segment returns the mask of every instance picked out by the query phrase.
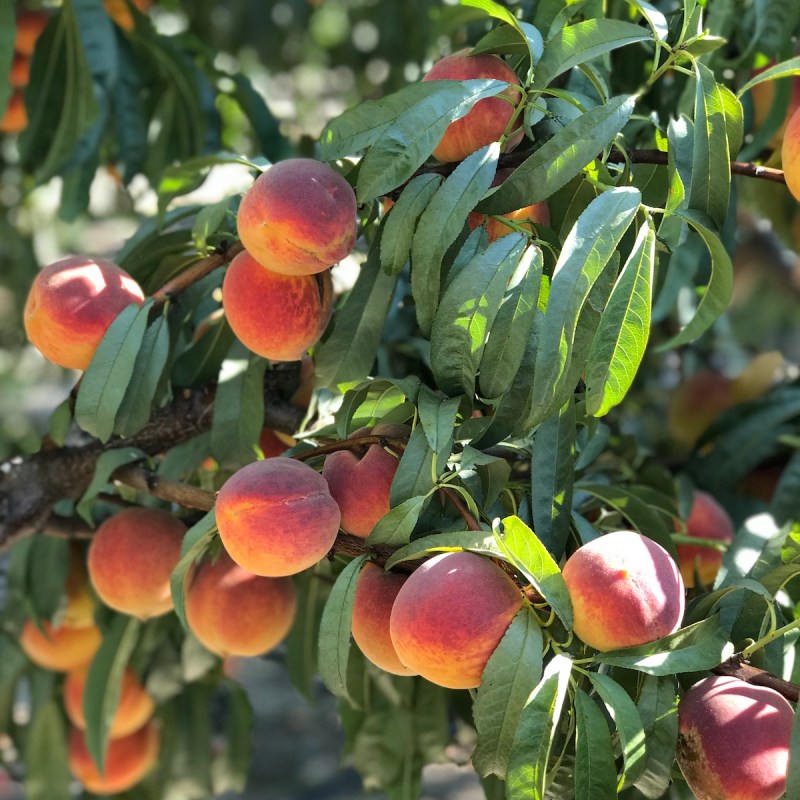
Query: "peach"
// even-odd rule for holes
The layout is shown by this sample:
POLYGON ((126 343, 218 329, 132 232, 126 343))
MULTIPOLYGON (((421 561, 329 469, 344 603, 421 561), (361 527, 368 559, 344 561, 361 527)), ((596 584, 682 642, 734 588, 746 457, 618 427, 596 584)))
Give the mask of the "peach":
POLYGON ((23 88, 29 83, 30 75, 30 58, 16 53, 13 58, 11 69, 9 75, 9 80, 13 88, 23 88))
POLYGON ((285 638, 293 623, 296 607, 296 596, 291 578, 285 577, 273 578, 258 576, 237 565, 226 552, 221 551, 216 561, 205 560, 192 575, 186 594, 186 611, 189 627, 206 648, 223 657, 260 655, 274 648, 285 638))
POLYGON ((170 586, 170 573, 177 564, 186 527, 181 521, 168 512, 154 508, 134 507, 124 510, 106 519, 97 530, 89 550, 88 565, 90 579, 100 599, 113 609, 142 619, 146 619, 164 614, 173 608, 170 586))
MULTIPOLYGON (((128 668, 124 671, 120 687, 119 702, 111 722, 110 738, 114 739, 126 736, 141 728, 153 715, 155 708, 155 702, 140 683, 131 669, 128 668)), ((69 672, 64 685, 64 704, 67 715, 74 726, 81 730, 85 730, 86 724, 84 713, 84 692, 89 669, 88 665, 69 672)))
POLYGON ((21 89, 15 89, 10 98, 0 122, 0 132, 5 133, 19 133, 27 127, 28 123, 28 118, 23 93, 21 89))
POLYGON ((565 563, 563 574, 573 605, 575 635, 595 650, 606 651, 646 644, 676 631, 680 626, 684 610, 684 587, 677 564, 663 547, 645 536, 632 531, 616 531, 602 536, 580 547, 565 563))
POLYGON ((258 177, 241 201, 238 214, 237 229, 243 245, 256 261, 274 272, 297 276, 321 272, 348 255, 352 250, 356 236, 356 200, 354 192, 346 180, 328 165, 311 159, 295 158, 276 163, 258 177))
POLYGON ((318 341, 329 321, 332 309, 332 285, 329 271, 318 275, 284 275, 264 268, 246 251, 236 256, 228 267, 222 286, 222 302, 229 324, 240 341, 254 353, 274 361, 292 361, 301 359, 306 350, 318 341))
POLYGON ((95 626, 76 628, 65 626, 55 628, 45 621, 42 622, 43 634, 32 621, 28 620, 24 624, 20 638, 20 645, 28 657, 37 665, 48 670, 60 672, 68 672, 89 663, 94 656, 101 643, 102 639, 99 629, 95 626))
MULTIPOLYGON (((104 0, 104 6, 108 14, 117 25, 124 30, 129 32, 133 30, 135 26, 135 21, 131 12, 127 4, 126 0, 104 0)), ((133 0, 134 7, 145 13, 152 5, 152 0, 133 0)))
POLYGON ((677 761, 689 786, 699 800, 776 800, 784 794, 788 767, 790 738, 794 714, 792 707, 786 699, 773 689, 746 683, 736 678, 714 675, 699 681, 683 697, 678 707, 679 729, 677 761))
MULTIPOLYGON (((502 216, 518 224, 524 229, 533 233, 535 224, 549 226, 550 222, 549 205, 543 201, 503 215, 502 216)), ((471 231, 485 223, 490 243, 499 238, 513 232, 512 228, 498 220, 478 212, 471 212, 468 216, 468 224, 471 231)), ((499 170, 491 186, 499 186, 510 176, 513 170, 506 169, 499 170)))
POLYGON ((269 458, 246 465, 228 479, 219 492, 216 504, 216 519, 223 545, 233 560, 243 568, 260 576, 278 577, 296 574, 314 565, 328 553, 337 535, 341 516, 338 506, 331 496, 325 479, 305 463, 286 458, 269 458))
MULTIPOLYGON (((468 50, 462 50, 438 60, 421 80, 454 80, 459 81, 481 78, 498 79, 512 84, 496 97, 486 98, 476 103, 466 116, 451 123, 433 153, 438 160, 444 162, 460 161, 482 147, 501 139, 521 98, 520 90, 515 88, 519 83, 518 77, 501 57, 494 55, 484 55, 468 56, 468 50)), ((521 130, 516 138, 517 144, 521 137, 521 130)))
POLYGON ((17 53, 29 57, 33 54, 37 41, 43 32, 49 19, 49 14, 41 11, 23 11, 17 15, 14 48, 17 53))
POLYGON ((279 456, 296 443, 296 440, 286 434, 281 433, 268 428, 263 428, 259 438, 259 446, 265 458, 275 457, 279 456))
POLYGON ((42 269, 36 276, 29 292, 24 311, 24 322, 29 341, 49 360, 64 367, 85 370, 89 365, 98 345, 112 322, 124 308, 133 303, 139 305, 145 300, 142 290, 129 274, 108 260, 86 257, 70 257, 54 263, 42 269))
POLYGON ((413 670, 403 664, 397 654, 390 635, 390 618, 393 605, 398 593, 407 580, 407 576, 396 573, 388 573, 374 564, 367 562, 359 574, 355 595, 351 630, 354 640, 366 658, 374 664, 389 673, 406 676, 416 674, 413 670))
MULTIPOLYGON (((767 81, 753 87, 751 94, 754 114, 753 124, 755 128, 760 127, 766 119, 775 101, 776 81, 767 81)), ((773 150, 779 148, 785 135, 786 129, 789 121, 794 112, 800 107, 800 79, 796 76, 781 80, 791 80, 791 95, 783 122, 770 141, 770 146, 773 150)), ((751 78, 756 76, 775 64, 774 59, 767 66, 752 71, 751 78)))
MULTIPOLYGON (((734 530, 732 521, 726 510, 708 493, 698 490, 695 494, 689 516, 686 523, 686 532, 688 536, 706 539, 712 539, 727 543, 733 540, 734 530)), ((723 553, 708 547, 684 544, 678 544, 677 549, 681 574, 685 587, 690 588, 695 585, 695 572, 704 586, 712 584, 721 565, 723 553)))
MULTIPOLYGON (((322 473, 341 512, 341 526, 344 531, 365 539, 372 531, 376 524, 389 510, 390 489, 399 464, 399 454, 393 454, 376 443, 364 448, 359 452, 344 450, 332 453, 326 457, 322 473)), ((353 438, 370 433, 407 437, 409 431, 406 426, 379 426, 371 430, 366 428, 355 431, 347 438, 353 438)))
POLYGON ((70 733, 68 752, 70 770, 89 792, 100 795, 112 795, 125 791, 140 782, 156 763, 158 757, 160 738, 158 730, 153 723, 149 723, 130 735, 109 741, 104 764, 103 775, 99 772, 87 748, 83 732, 73 729, 70 733))
POLYGON ((523 603, 522 593, 508 575, 488 558, 465 551, 444 553, 429 560, 413 572, 400 589, 393 605, 390 618, 390 637, 401 663, 433 683, 450 688, 460 689, 479 687, 484 667, 523 603))
POLYGON ((782 166, 786 183, 791 193, 796 200, 800 200, 800 108, 792 114, 786 129, 782 145, 782 166))
POLYGON ((87 569, 82 555, 78 549, 74 547, 70 551, 70 558, 69 569, 65 584, 65 595, 66 603, 61 621, 65 625, 69 627, 87 627, 94 624, 94 616, 95 602, 90 590, 87 569))
POLYGON ((735 403, 732 387, 733 381, 722 374, 708 370, 701 370, 693 375, 676 388, 670 396, 667 415, 667 427, 672 439, 686 447, 691 447, 716 418, 735 403))

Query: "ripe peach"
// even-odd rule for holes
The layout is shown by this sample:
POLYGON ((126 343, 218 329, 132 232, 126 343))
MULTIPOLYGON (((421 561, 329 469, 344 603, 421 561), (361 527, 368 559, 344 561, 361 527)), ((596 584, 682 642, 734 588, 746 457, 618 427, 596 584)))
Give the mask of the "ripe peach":
POLYGON ((390 635, 390 618, 393 605, 398 593, 408 577, 397 573, 388 573, 374 564, 367 562, 359 574, 355 595, 351 630, 354 640, 366 658, 382 669, 393 674, 408 676, 416 674, 413 670, 403 664, 397 654, 390 635))
POLYGON ((112 322, 122 310, 132 303, 142 305, 144 298, 141 288, 126 272, 110 261, 87 257, 70 257, 54 263, 42 269, 36 276, 29 292, 24 311, 24 323, 29 340, 50 361, 65 367, 83 370, 88 367, 98 345, 112 322))
MULTIPOLYGON (((332 453, 326 457, 322 473, 341 512, 341 526, 344 531, 365 539, 372 531, 376 524, 389 510, 390 489, 399 464, 399 456, 390 452, 376 443, 363 449, 360 453, 345 450, 332 453)), ((379 426, 371 430, 367 428, 356 430, 347 438, 353 438, 371 433, 406 437, 409 431, 406 426, 379 426)))
POLYGON ((237 565, 223 550, 215 561, 206 560, 197 569, 191 578, 186 594, 186 611, 189 627, 205 647, 221 656, 255 656, 271 650, 284 639, 292 625, 296 608, 296 598, 293 584, 290 577, 273 578, 258 576, 237 565))
MULTIPOLYGON (((733 540, 734 530, 732 521, 726 510, 708 492, 696 491, 686 525, 687 536, 718 540, 729 543, 733 540)), ((720 551, 707 547, 684 544, 677 545, 681 575, 685 586, 691 589, 695 584, 695 571, 699 575, 701 583, 706 586, 712 584, 721 565, 723 555, 720 551)))
POLYGON ((181 521, 168 512, 153 508, 133 507, 124 510, 105 520, 97 530, 89 551, 88 566, 91 582, 101 600, 113 609, 144 619, 161 615, 171 610, 173 606, 170 590, 170 573, 177 564, 186 527, 181 521))
POLYGON ((412 573, 398 592, 390 615, 390 633, 392 642, 401 662, 431 682, 450 688, 474 688, 479 686, 484 667, 523 603, 522 594, 511 578, 490 559, 469 552, 460 551, 445 553, 430 559, 412 573))
POLYGON ((296 443, 296 440, 286 434, 281 433, 265 427, 260 434, 259 442, 259 446, 265 458, 275 457, 279 456, 296 443))
POLYGON ((33 662, 44 669, 61 672, 68 672, 89 663, 100 646, 102 639, 99 629, 95 626, 76 628, 64 626, 55 628, 45 621, 41 624, 45 632, 41 632, 31 620, 24 623, 20 639, 21 648, 33 662))
MULTIPOLYGON (((127 4, 126 0, 104 0, 104 6, 108 14, 117 25, 124 30, 129 32, 133 30, 135 26, 135 22, 132 14, 127 4)), ((152 0, 133 0, 133 3, 140 11, 145 12, 153 5, 152 0)))
POLYGON ((684 587, 677 564, 662 546, 634 531, 617 531, 602 536, 580 547, 566 562, 562 573, 572 601, 574 617, 573 624, 575 634, 584 642, 597 650, 605 651, 645 644, 674 632, 680 625, 684 610, 684 587))
POLYGON ((269 458, 246 465, 227 480, 219 492, 216 504, 216 520, 224 547, 237 564, 256 575, 277 577, 295 574, 315 564, 327 554, 336 538, 340 521, 340 510, 331 496, 325 479, 305 463, 286 458, 269 458))
POLYGON ((787 186, 796 200, 800 200, 800 108, 792 114, 787 126, 782 146, 782 166, 787 186))
POLYGON ((30 75, 30 58, 15 52, 13 59, 11 69, 9 75, 9 81, 14 88, 23 88, 29 83, 30 75))
POLYGON ((292 361, 301 359, 306 350, 318 341, 330 318, 332 307, 332 285, 329 271, 318 275, 285 275, 265 269, 246 251, 236 256, 228 267, 222 286, 222 301, 226 316, 235 334, 243 344, 255 353, 273 361, 292 361))
MULTIPOLYGON (((501 216, 517 223, 526 230, 534 233, 534 225, 539 224, 548 226, 550 222, 549 206, 546 201, 542 201, 512 212, 507 213, 501 216)), ((471 231, 485 223, 490 243, 499 238, 513 232, 512 228, 496 219, 487 216, 479 212, 471 212, 468 216, 468 224, 471 231)), ((513 171, 509 169, 499 170, 491 186, 498 186, 506 180, 513 171)))
POLYGON ((89 587, 89 580, 85 562, 81 553, 73 547, 70 552, 70 558, 69 569, 65 584, 66 605, 61 620, 63 624, 69 627, 87 627, 94 624, 94 613, 95 603, 89 587))
POLYGON ((788 766, 790 738, 794 713, 790 703, 773 689, 749 684, 733 677, 710 676, 695 684, 679 702, 679 737, 677 751, 677 761, 689 786, 699 800, 776 800, 784 794, 788 766))
POLYGON ((19 133, 27 127, 28 123, 28 118, 23 93, 21 89, 15 89, 10 98, 3 115, 0 119, 0 132, 7 133, 19 133))
POLYGON ((685 447, 691 447, 715 419, 724 411, 734 405, 735 401, 732 390, 733 381, 722 374, 708 370, 701 370, 690 377, 675 389, 670 396, 667 415, 667 427, 671 438, 685 447))
POLYGON ((274 272, 290 275, 308 275, 323 271, 349 254, 353 247, 356 235, 356 200, 354 192, 346 180, 328 165, 311 159, 295 158, 276 163, 258 177, 253 185, 245 194, 239 207, 237 229, 243 245, 256 261, 274 272))
MULTIPOLYGON (((515 88, 519 83, 518 77, 501 57, 494 55, 469 56, 467 50, 462 50, 438 60, 421 80, 455 80, 459 81, 481 78, 499 79, 512 85, 502 91, 499 96, 483 99, 476 103, 466 116, 451 123, 433 153, 438 160, 444 162, 460 161, 482 147, 500 139, 507 127, 521 98, 519 90, 515 88)), ((521 129, 520 136, 515 138, 517 144, 521 136, 521 129)))
MULTIPOLYGON (((120 689, 119 703, 112 719, 110 731, 110 738, 114 739, 126 736, 141 728, 153 715, 156 703, 139 682, 132 670, 128 668, 123 674, 120 689)), ((81 730, 85 730, 86 724, 84 713, 84 691, 89 669, 88 665, 68 673, 64 686, 64 704, 67 715, 74 726, 81 730)))
POLYGON ((49 19, 49 14, 41 11, 23 11, 17 15, 14 45, 14 51, 28 57, 33 54, 37 40, 43 32, 49 19))
POLYGON ((70 732, 69 745, 69 764, 72 772, 88 791, 100 795, 113 795, 127 790, 139 782, 151 769, 157 761, 161 736, 152 722, 130 735, 109 741, 104 764, 104 773, 101 775, 88 751, 83 733, 75 728, 70 732))

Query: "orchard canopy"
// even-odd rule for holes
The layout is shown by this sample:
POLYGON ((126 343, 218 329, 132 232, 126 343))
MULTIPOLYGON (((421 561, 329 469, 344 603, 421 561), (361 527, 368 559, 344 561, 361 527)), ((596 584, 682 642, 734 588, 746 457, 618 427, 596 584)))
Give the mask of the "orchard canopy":
POLYGON ((800 796, 800 661, 800 40, 798 0, 159 0, 0 0, 0 298, 0 798, 174 800, 220 797, 542 800, 797 800, 800 796), (268 704, 286 709, 263 723, 268 704))

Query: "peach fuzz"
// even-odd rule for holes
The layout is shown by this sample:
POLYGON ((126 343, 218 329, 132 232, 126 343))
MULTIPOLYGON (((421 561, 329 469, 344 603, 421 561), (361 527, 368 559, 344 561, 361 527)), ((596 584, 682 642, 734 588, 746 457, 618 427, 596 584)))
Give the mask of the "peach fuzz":
POLYGON ((398 592, 390 615, 390 633, 392 642, 401 662, 431 682, 449 688, 462 689, 479 687, 484 667, 523 603, 522 593, 508 575, 488 558, 464 551, 441 554, 427 561, 414 571, 398 592))
POLYGON ((462 50, 438 60, 421 80, 452 80, 461 81, 481 78, 498 79, 512 84, 496 96, 478 101, 465 116, 451 123, 432 154, 441 162, 460 161, 482 147, 500 139, 507 127, 521 98, 519 90, 513 87, 519 84, 519 79, 503 59, 495 55, 484 55, 468 56, 468 50, 462 50))
POLYGON ((0 118, 0 132, 7 133, 19 133, 27 127, 28 123, 27 111, 22 90, 18 88, 14 90, 9 100, 2 118, 0 118))
POLYGON ((237 565, 223 550, 215 561, 206 559, 192 574, 186 594, 186 613, 189 626, 201 643, 209 650, 223 657, 234 656, 256 656, 270 651, 283 640, 292 626, 296 609, 296 594, 290 577, 273 578, 258 576, 237 565))
POLYGON ((14 48, 17 53, 29 57, 33 54, 37 41, 43 32, 49 19, 49 14, 41 11, 23 11, 17 15, 14 48))
POLYGON ((125 791, 140 782, 156 763, 159 751, 160 737, 158 730, 152 722, 129 735, 109 741, 104 764, 104 774, 100 774, 87 748, 83 732, 73 728, 70 734, 68 749, 69 766, 73 774, 89 792, 100 795, 112 795, 125 791))
MULTIPOLYGON (((732 521, 726 510, 708 493, 696 490, 689 516, 686 522, 686 532, 688 536, 706 539, 712 539, 727 543, 733 540, 734 530, 732 521)), ((685 587, 690 588, 695 585, 695 572, 699 576, 701 584, 708 585, 713 583, 722 562, 722 553, 712 548, 678 543, 677 548, 681 574, 685 587)))
POLYGON ((142 619, 146 619, 164 614, 173 608, 170 586, 170 573, 177 564, 186 527, 181 521, 168 512, 152 508, 136 507, 126 509, 105 520, 97 530, 89 550, 88 565, 90 579, 100 599, 113 609, 142 619))
POLYGON ((407 580, 407 576, 396 573, 388 573, 374 564, 367 563, 360 572, 356 586, 351 629, 354 640, 366 658, 380 668, 389 673, 406 676, 416 674, 413 670, 402 663, 391 640, 390 629, 390 618, 393 605, 398 593, 407 580))
POLYGON ((328 165, 311 159, 295 158, 276 163, 258 177, 241 201, 238 214, 237 228, 241 241, 252 257, 269 270, 289 275, 308 275, 323 271, 350 254, 356 238, 356 200, 354 192, 346 180, 328 165))
POLYGON ((100 341, 113 321, 124 308, 131 304, 141 305, 144 300, 143 291, 130 275, 113 263, 104 259, 85 257, 70 257, 54 263, 42 269, 36 276, 29 292, 24 311, 24 323, 29 340, 47 359, 63 367, 84 370, 88 367, 100 341))
POLYGON ((90 662, 101 644, 102 639, 99 629, 95 626, 76 628, 64 626, 55 628, 45 621, 42 622, 43 634, 31 620, 24 623, 20 639, 20 644, 24 652, 36 665, 48 670, 60 672, 69 672, 90 662))
POLYGON ((733 677, 711 676, 696 683, 683 697, 678 706, 679 730, 677 761, 689 786, 699 800, 777 800, 784 794, 788 767, 790 739, 794 714, 793 708, 785 698, 773 689, 746 683, 733 677))
POLYGON ((562 573, 573 604, 573 626, 575 635, 595 650, 606 651, 646 644, 676 631, 680 626, 684 610, 684 587, 677 564, 661 545, 638 533, 631 531, 616 531, 602 536, 580 547, 566 562, 562 573))
POLYGON ((246 251, 237 255, 228 267, 222 286, 222 302, 226 317, 234 333, 244 345, 256 354, 274 361, 293 361, 301 359, 306 350, 317 342, 329 321, 332 309, 332 285, 329 271, 318 275, 284 275, 264 268, 246 251))
POLYGON ((782 166, 787 186, 795 199, 800 201, 800 108, 792 114, 787 126, 782 145, 782 166))
MULTIPOLYGON (((137 679, 132 670, 128 668, 124 671, 120 686, 119 703, 112 719, 110 730, 110 738, 114 739, 126 736, 141 728, 153 715, 155 708, 155 702, 137 679)), ((64 684, 64 704, 67 715, 73 725, 80 730, 85 730, 86 724, 84 713, 84 692, 89 669, 88 665, 69 673, 64 684)))
POLYGON ((328 553, 337 535, 340 522, 340 510, 331 496, 325 479, 305 463, 286 458, 269 458, 246 465, 228 479, 219 492, 216 504, 216 520, 224 547, 233 560, 243 568, 260 576, 278 577, 296 574, 314 565, 328 553))

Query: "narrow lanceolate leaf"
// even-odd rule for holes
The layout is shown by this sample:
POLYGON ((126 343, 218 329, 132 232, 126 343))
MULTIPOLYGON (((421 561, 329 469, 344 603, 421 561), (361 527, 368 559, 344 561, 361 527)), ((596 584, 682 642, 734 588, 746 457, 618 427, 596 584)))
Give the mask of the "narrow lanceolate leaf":
POLYGON ((461 399, 460 397, 450 398, 441 398, 430 389, 422 385, 418 397, 418 405, 421 424, 430 445, 434 452, 438 454, 447 449, 452 446, 455 424, 461 399))
POLYGON ((479 379, 480 393, 487 398, 497 398, 510 387, 522 363, 525 351, 533 328, 542 278, 543 262, 542 251, 537 247, 531 247, 528 252, 532 256, 519 264, 525 269, 523 275, 507 294, 492 326, 480 363, 479 379))
POLYGON ((499 153, 499 145, 495 143, 477 151, 465 159, 439 188, 423 213, 413 237, 411 256, 412 271, 411 282, 419 323, 424 335, 429 336, 434 314, 438 304, 442 264, 446 251, 456 239, 466 223, 469 213, 489 188, 494 177, 499 153))
POLYGON ((550 293, 538 343, 532 401, 533 409, 548 410, 557 394, 561 380, 567 375, 579 316, 592 288, 614 253, 622 237, 632 222, 641 202, 641 192, 632 188, 619 188, 605 192, 591 202, 575 223, 567 238, 555 268, 550 293))
POLYGON ((431 336, 431 368, 439 388, 452 396, 464 393, 469 397, 474 393, 477 374, 486 341, 500 307, 508 282, 527 246, 527 237, 514 233, 498 239, 471 261, 456 277, 446 290, 433 321, 431 336))
POLYGON ((117 615, 104 637, 100 648, 92 661, 85 684, 83 707, 86 724, 86 740, 87 748, 95 764, 102 773, 109 740, 112 719, 119 705, 121 684, 124 672, 138 639, 142 624, 140 620, 126 615, 117 615))
POLYGON ((417 559, 432 553, 451 552, 464 550, 489 556, 504 558, 504 551, 499 547, 493 534, 486 531, 462 531, 438 533, 421 537, 395 551, 386 562, 386 568, 389 569, 404 561, 417 559))
POLYGON ((489 15, 505 23, 511 27, 525 44, 529 57, 534 65, 542 56, 544 46, 542 35, 536 27, 526 22, 522 22, 510 11, 499 3, 492 0, 463 0, 460 4, 482 9, 489 15))
POLYGON ((767 81, 789 76, 800 75, 800 56, 795 57, 781 62, 764 70, 753 77, 737 91, 737 97, 741 98, 744 94, 758 84, 767 81))
POLYGON ((175 612, 185 629, 187 626, 185 612, 185 588, 186 577, 192 565, 208 547, 215 535, 217 530, 214 508, 208 512, 193 526, 186 533, 182 543, 180 560, 171 573, 170 586, 175 612))
POLYGON ((725 106, 721 92, 712 71, 701 62, 695 61, 696 87, 694 118, 695 125, 693 155, 693 170, 696 175, 703 175, 703 179, 693 180, 689 200, 690 208, 700 211, 709 216, 720 231, 727 217, 730 192, 730 157, 726 127, 725 106))
POLYGON ((55 698, 38 708, 28 729, 25 741, 25 797, 29 800, 69 800, 73 796, 70 790, 70 772, 68 763, 67 742, 68 737, 64 722, 63 710, 55 698))
POLYGON ((601 417, 623 399, 633 381, 644 353, 649 333, 652 301, 652 282, 655 257, 655 232, 649 220, 642 225, 633 249, 616 283, 603 314, 588 357, 586 379, 586 404, 588 413, 601 417))
MULTIPOLYGON (((14 53, 15 29, 15 3, 11 0, 0 0, 0 74, 8 76, 10 72, 14 53)), ((0 108, 5 109, 12 92, 12 87, 9 80, 0 81, 0 108)))
POLYGON ((382 544, 397 547, 407 544, 410 540, 411 535, 419 517, 427 503, 430 494, 411 497, 392 509, 379 520, 368 537, 369 545, 382 544))
POLYGON ((540 424, 535 433, 531 454, 531 493, 533 524, 536 534, 556 561, 560 559, 564 552, 570 527, 576 454, 576 426, 574 401, 570 399, 557 414, 553 414, 540 424))
POLYGON ((662 677, 646 676, 643 680, 637 706, 644 730, 647 743, 647 758, 644 770, 634 784, 644 796, 652 800, 662 797, 671 782, 671 773, 674 760, 678 734, 677 693, 675 676, 669 675, 662 677))
POLYGON ((692 210, 685 210, 676 214, 683 219, 702 237, 711 254, 711 277, 693 318, 676 336, 658 347, 659 351, 673 349, 694 340, 708 329, 726 309, 731 299, 733 287, 733 269, 730 257, 719 237, 713 230, 713 222, 704 215, 692 210))
POLYGON ((603 54, 631 43, 652 40, 652 33, 648 30, 632 23, 610 19, 590 19, 563 28, 546 42, 543 54, 536 68, 533 86, 534 90, 544 89, 557 76, 577 65, 585 63, 603 54))
POLYGON ((434 465, 435 455, 420 424, 413 430, 402 456, 390 490, 390 504, 392 508, 415 496, 426 495, 433 487, 435 482, 434 471, 434 465))
POLYGON ((735 159, 741 149, 744 137, 744 113, 742 104, 736 95, 727 87, 721 84, 717 84, 725 117, 725 129, 728 142, 728 148, 731 159, 735 159))
POLYGON ((623 687, 608 675, 591 672, 587 675, 598 694, 605 704, 618 732, 623 758, 623 768, 618 787, 630 785, 640 776, 646 766, 647 742, 642 722, 635 704, 623 687))
POLYGON ((391 275, 399 273, 409 258, 412 241, 418 220, 442 182, 442 176, 430 173, 417 176, 409 182, 392 208, 384 224, 380 247, 381 270, 391 275))
POLYGON ((378 197, 395 188, 410 178, 431 154, 440 141, 450 123, 466 115, 479 100, 499 94, 508 86, 502 80, 478 79, 460 82, 444 81, 440 90, 424 98, 410 107, 395 121, 385 129, 371 147, 360 164, 357 186, 358 202, 364 202, 378 197))
POLYGON ((617 794, 617 779, 615 761, 608 726, 602 712, 586 692, 579 688, 575 693, 574 702, 576 731, 575 750, 575 800, 597 800, 597 798, 614 798, 617 794))
POLYGON ((347 678, 347 668, 350 646, 350 634, 356 586, 361 567, 367 555, 363 554, 354 559, 345 567, 337 578, 324 608, 320 624, 318 661, 320 677, 331 692, 337 696, 348 697, 347 678))
POLYGON ((122 403, 133 372, 137 354, 142 344, 152 299, 140 308, 132 304, 122 311, 112 323, 100 343, 88 368, 82 378, 75 405, 75 418, 80 427, 104 442, 108 441, 114 429, 114 421, 122 403))
POLYGON ((522 712, 508 760, 506 779, 506 800, 543 800, 552 746, 568 689, 572 663, 565 655, 559 654, 550 661, 541 680, 531 694, 522 712))
POLYGON ((593 108, 570 123, 548 141, 516 169, 504 183, 479 204, 477 210, 490 214, 503 214, 546 199, 556 191, 564 186, 600 153, 624 127, 633 112, 637 96, 623 96, 613 97, 604 105, 593 108))
POLYGON ((100 454, 95 464, 94 474, 88 487, 76 505, 75 511, 89 524, 93 526, 94 522, 92 516, 92 507, 98 495, 109 481, 114 471, 123 465, 146 459, 147 455, 140 449, 131 447, 109 449, 100 454))
POLYGON ((480 775, 495 774, 505 778, 508 758, 522 711, 528 698, 541 679, 543 667, 543 637, 541 628, 534 614, 526 607, 517 614, 484 668, 478 693, 473 708, 473 716, 478 734, 477 745, 472 757, 473 765, 480 775))
POLYGON ((502 519, 502 531, 495 529, 495 539, 507 558, 531 583, 548 602, 567 630, 572 629, 573 613, 569 593, 558 565, 536 535, 522 520, 515 516, 510 516, 502 519))

